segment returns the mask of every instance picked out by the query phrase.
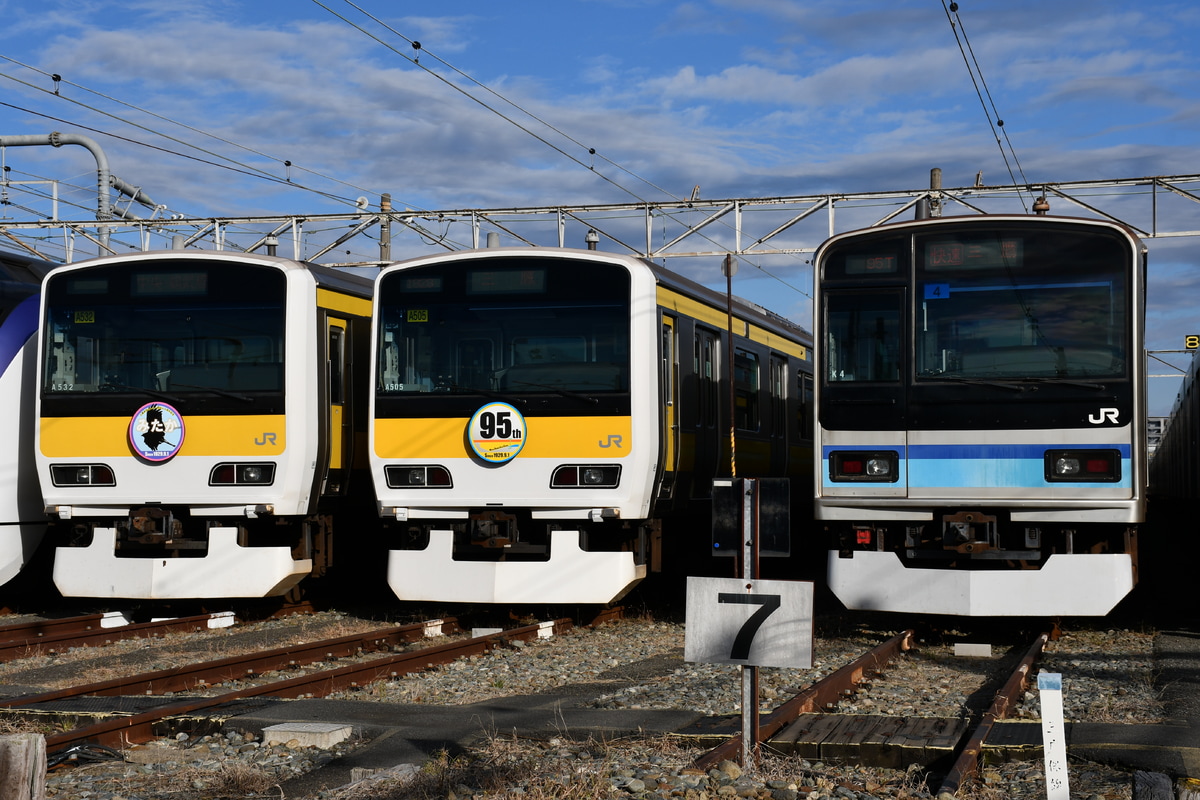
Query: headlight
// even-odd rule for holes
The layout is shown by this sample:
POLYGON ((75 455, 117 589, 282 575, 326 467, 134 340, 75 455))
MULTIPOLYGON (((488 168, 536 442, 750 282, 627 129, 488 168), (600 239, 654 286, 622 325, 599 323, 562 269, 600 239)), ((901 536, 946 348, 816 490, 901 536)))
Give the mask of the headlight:
POLYGON ((619 483, 620 469, 619 465, 561 465, 554 470, 551 481, 551 488, 615 488, 619 483))
POLYGON ((215 466, 210 474, 209 485, 218 486, 243 485, 269 485, 273 483, 276 465, 272 463, 223 463, 215 466))
POLYGON ((386 484, 390 488, 453 488, 450 472, 444 467, 435 465, 423 466, 412 466, 390 465, 384 468, 386 484))
POLYGON ((1121 456, 1119 451, 1114 449, 1087 449, 1083 450, 1049 450, 1044 453, 1045 479, 1049 482, 1115 482, 1121 479, 1121 456))
POLYGON ((50 465, 52 482, 54 486, 115 486, 115 477, 113 471, 107 465, 99 464, 89 465, 50 465))
POLYGON ((894 482, 898 480, 899 453, 895 451, 856 451, 842 450, 829 453, 829 476, 832 481, 839 482, 894 482))

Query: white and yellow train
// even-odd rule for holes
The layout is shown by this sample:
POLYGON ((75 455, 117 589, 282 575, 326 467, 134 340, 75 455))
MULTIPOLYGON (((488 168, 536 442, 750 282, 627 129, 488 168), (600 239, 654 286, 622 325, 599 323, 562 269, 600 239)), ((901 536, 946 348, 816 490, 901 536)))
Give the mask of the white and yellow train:
POLYGON ((549 248, 494 248, 413 259, 386 267, 376 279, 369 454, 379 513, 394 532, 387 583, 402 600, 495 603, 602 603, 612 601, 665 563, 712 554, 709 503, 714 476, 792 476, 797 495, 811 498, 812 378, 809 335, 796 325, 759 307, 705 288, 646 260, 596 251, 549 248))
POLYGON ((366 392, 366 366, 353 352, 366 352, 372 282, 320 266, 270 256, 208 251, 158 251, 100 258, 55 268, 43 283, 35 442, 37 474, 58 545, 54 561, 54 583, 65 596, 161 599, 280 596, 308 576, 322 574, 331 563, 333 529, 338 516, 355 503, 369 504, 369 484, 361 484, 366 499, 356 498, 352 475, 356 456, 364 464, 365 417, 352 401, 366 392))

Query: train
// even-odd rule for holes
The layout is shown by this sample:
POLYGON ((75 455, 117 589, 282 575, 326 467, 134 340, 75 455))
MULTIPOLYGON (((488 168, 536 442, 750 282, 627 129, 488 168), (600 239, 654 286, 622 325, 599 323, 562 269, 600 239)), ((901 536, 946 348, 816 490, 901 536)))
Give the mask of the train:
POLYGON ((1200 395, 1200 372, 1197 367, 1198 363, 1193 355, 1182 381, 1171 411, 1150 461, 1150 488, 1151 502, 1156 506, 1184 504, 1179 510, 1187 517, 1191 516, 1190 507, 1200 498, 1200 395))
POLYGON ((6 410, 0 421, 0 438, 5 444, 0 453, 0 585, 10 583, 32 559, 44 537, 46 524, 33 458, 33 443, 36 418, 34 408, 39 291, 42 278, 53 265, 49 262, 3 250, 0 254, 0 406, 6 410))
POLYGON ((52 580, 63 596, 157 600, 294 596, 303 578, 325 575, 334 560, 334 529, 360 506, 370 507, 370 486, 365 464, 367 370, 373 281, 339 270, 274 256, 221 251, 167 250, 101 257, 56 267, 45 278, 41 295, 33 449, 40 492, 55 545, 52 580))
MULTIPOLYGON (((607 603, 621 598, 649 574, 714 558, 714 535, 709 521, 715 478, 786 477, 797 503, 810 503, 812 479, 812 338, 803 328, 754 304, 706 288, 646 259, 592 250, 543 247, 496 247, 415 258, 388 266, 376 276, 368 457, 380 517, 388 527, 388 586, 400 600, 514 604, 607 603)), ((803 521, 808 504, 792 514, 803 521)))
POLYGON ((1145 323, 1146 247, 1130 229, 1110 221, 1038 214, 939 217, 913 220, 833 235, 814 253, 816 417, 814 517, 827 538, 827 582, 834 595, 849 609, 959 616, 1106 616, 1137 583, 1137 534, 1147 510, 1145 323))

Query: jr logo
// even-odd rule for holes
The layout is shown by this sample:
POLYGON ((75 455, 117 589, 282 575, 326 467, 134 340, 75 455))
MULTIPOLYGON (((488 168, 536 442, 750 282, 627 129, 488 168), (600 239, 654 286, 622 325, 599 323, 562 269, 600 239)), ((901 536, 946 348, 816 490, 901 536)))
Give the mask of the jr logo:
POLYGON ((1119 420, 1119 408, 1100 408, 1097 413, 1093 415, 1089 415, 1088 420, 1091 424, 1098 425, 1108 422, 1113 424, 1117 424, 1119 420))
POLYGON ((618 448, 622 447, 622 435, 614 435, 610 434, 607 438, 607 442, 603 441, 598 442, 598 446, 602 448, 608 448, 614 446, 618 448))
POLYGON ((264 432, 260 438, 254 440, 254 444, 261 446, 268 444, 274 445, 276 442, 276 434, 272 432, 264 432))

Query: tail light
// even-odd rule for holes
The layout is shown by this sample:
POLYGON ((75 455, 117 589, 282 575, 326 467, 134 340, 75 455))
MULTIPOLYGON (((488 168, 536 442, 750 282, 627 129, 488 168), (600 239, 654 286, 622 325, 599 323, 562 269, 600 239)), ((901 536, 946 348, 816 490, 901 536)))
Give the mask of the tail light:
POLYGON ((1077 450, 1049 450, 1045 452, 1044 462, 1045 478, 1048 482, 1115 482, 1121 479, 1121 459, 1119 451, 1112 449, 1079 449, 1077 450))
POLYGON ((895 451, 851 451, 847 450, 830 452, 829 463, 830 477, 831 481, 861 482, 878 482, 885 483, 896 482, 899 477, 899 454, 895 451))
POLYGON ((216 486, 243 485, 272 485, 274 478, 276 465, 272 463, 223 463, 215 466, 210 473, 209 485, 216 486))
POLYGON ((52 482, 55 487, 76 486, 115 486, 115 475, 109 466, 101 464, 91 464, 89 465, 51 465, 50 469, 52 482))
POLYGON ((390 488, 452 488, 453 484, 450 473, 446 468, 435 465, 425 465, 411 466, 391 465, 384 468, 386 484, 390 488))
POLYGON ((620 469, 619 465, 564 465, 556 468, 552 476, 551 488, 615 488, 619 483, 620 469))

